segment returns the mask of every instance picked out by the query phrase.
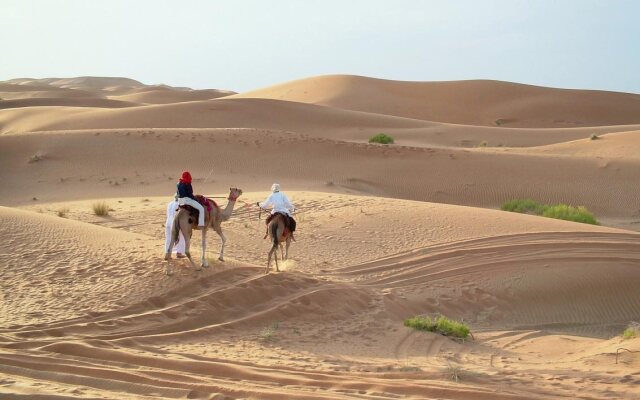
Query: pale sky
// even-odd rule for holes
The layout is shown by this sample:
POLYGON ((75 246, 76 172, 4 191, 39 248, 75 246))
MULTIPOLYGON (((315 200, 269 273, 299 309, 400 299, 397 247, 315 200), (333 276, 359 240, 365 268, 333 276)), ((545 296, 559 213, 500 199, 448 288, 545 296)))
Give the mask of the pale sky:
POLYGON ((599 89, 640 93, 640 1, 628 0, 341 0, 234 0, 222 1, 104 0, 0 0, 0 80, 22 77, 125 76, 145 83, 245 91, 303 77, 328 74, 353 74, 389 79, 422 81, 476 79, 493 79, 557 87, 599 89))

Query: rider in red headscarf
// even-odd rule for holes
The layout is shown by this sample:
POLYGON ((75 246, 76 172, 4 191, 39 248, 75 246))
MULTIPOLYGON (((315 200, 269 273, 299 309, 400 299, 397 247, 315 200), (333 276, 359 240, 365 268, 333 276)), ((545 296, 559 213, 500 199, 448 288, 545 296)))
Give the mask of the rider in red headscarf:
POLYGON ((191 184, 192 180, 191 174, 187 171, 184 171, 182 174, 177 186, 178 201, 180 205, 189 205, 195 208, 199 211, 199 217, 198 226, 203 227, 204 225, 204 207, 198 202, 196 200, 193 194, 193 189, 191 184))

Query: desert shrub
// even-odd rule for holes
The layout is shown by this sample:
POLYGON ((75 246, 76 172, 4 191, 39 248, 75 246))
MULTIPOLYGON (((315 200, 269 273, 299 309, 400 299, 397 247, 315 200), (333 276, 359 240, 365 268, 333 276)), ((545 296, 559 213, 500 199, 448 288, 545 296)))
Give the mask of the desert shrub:
POLYGON ((594 216, 586 207, 582 206, 576 207, 564 204, 550 205, 541 204, 531 199, 517 199, 505 202, 501 207, 501 210, 506 211, 531 214, 552 218, 570 221, 597 225, 599 224, 594 216))
POLYGON ((450 336, 460 338, 465 338, 469 336, 470 332, 468 325, 442 316, 433 317, 415 316, 415 317, 409 318, 404 321, 404 325, 418 330, 439 333, 445 336, 450 336))
POLYGON ((109 209, 110 211, 108 204, 104 201, 98 201, 100 202, 95 202, 92 204, 92 208, 95 215, 100 216, 105 216, 109 215, 109 209))
POLYGON ((640 323, 634 322, 633 322, 624 330, 623 334, 623 338, 626 339, 630 339, 638 337, 640 337, 640 323))
POLYGON ((500 119, 496 119, 494 122, 496 126, 500 126, 506 122, 504 119, 499 118, 500 119))
POLYGON ((597 134, 593 133, 592 135, 591 133, 590 140, 595 140, 599 139, 599 136, 597 134))
POLYGON ((546 207, 541 216, 577 222, 598 225, 598 222, 591 212, 590 212, 583 206, 574 207, 566 204, 555 205, 546 207))
POLYGON ((501 210, 506 211, 521 213, 530 213, 540 215, 544 212, 544 205, 541 204, 531 199, 516 199, 505 202, 501 207, 501 210))
POLYGON ((274 323, 267 327, 263 328, 260 332, 260 337, 262 341, 268 342, 274 340, 275 338, 276 333, 279 328, 279 324, 278 322, 274 322, 274 323))
POLYGON ((61 208, 56 211, 56 215, 60 217, 65 218, 68 212, 69 212, 69 208, 63 207, 65 208, 61 208))
POLYGON ((488 142, 486 141, 481 141, 478 146, 479 147, 486 147, 488 146, 488 142))
POLYGON ((383 133, 381 133, 374 136, 369 139, 369 143, 391 144, 395 143, 394 142, 394 138, 390 136, 383 133))

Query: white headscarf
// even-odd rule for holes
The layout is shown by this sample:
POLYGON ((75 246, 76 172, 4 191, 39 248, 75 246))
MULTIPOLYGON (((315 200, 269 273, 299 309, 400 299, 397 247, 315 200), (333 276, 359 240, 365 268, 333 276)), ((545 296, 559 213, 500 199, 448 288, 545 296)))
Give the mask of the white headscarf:
POLYGON ((271 187, 271 189, 273 193, 281 191, 280 190, 280 185, 278 183, 274 183, 271 187))

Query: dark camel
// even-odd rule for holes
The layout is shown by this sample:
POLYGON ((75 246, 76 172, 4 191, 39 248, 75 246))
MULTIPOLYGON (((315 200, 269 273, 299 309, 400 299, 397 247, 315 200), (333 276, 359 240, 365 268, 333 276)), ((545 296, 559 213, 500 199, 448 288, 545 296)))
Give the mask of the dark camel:
POLYGON ((277 248, 280 246, 283 261, 288 259, 288 252, 292 239, 292 234, 286 227, 284 216, 281 214, 276 214, 271 220, 267 226, 267 231, 271 239, 273 244, 268 254, 268 264, 264 273, 269 275, 272 255, 274 256, 276 267, 276 271, 279 272, 279 269, 277 257, 277 248), (283 249, 283 243, 285 243, 285 249, 283 249))

